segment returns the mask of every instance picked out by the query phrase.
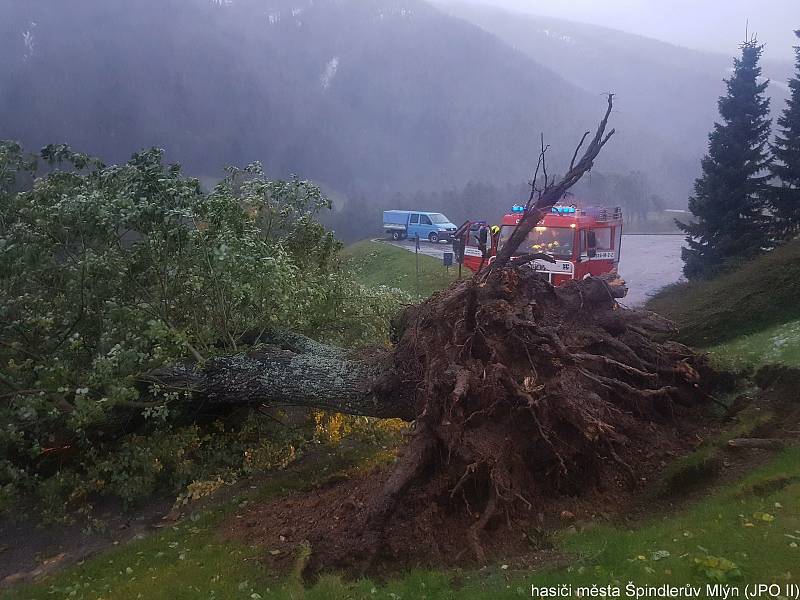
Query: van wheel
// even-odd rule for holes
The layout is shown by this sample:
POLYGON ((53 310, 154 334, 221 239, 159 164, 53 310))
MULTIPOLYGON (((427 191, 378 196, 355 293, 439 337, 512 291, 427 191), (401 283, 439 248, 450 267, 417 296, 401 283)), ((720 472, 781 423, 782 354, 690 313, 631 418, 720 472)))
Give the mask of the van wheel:
POLYGON ((434 232, 433 232, 429 234, 428 238, 431 243, 438 243, 439 239, 438 234, 434 232))
POLYGON ((392 231, 391 235, 392 239, 396 241, 401 239, 402 235, 401 232, 397 231, 392 231))

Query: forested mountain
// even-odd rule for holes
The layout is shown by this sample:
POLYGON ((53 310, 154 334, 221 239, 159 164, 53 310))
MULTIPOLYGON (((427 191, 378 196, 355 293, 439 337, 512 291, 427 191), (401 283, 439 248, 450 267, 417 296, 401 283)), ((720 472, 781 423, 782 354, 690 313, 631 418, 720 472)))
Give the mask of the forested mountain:
POLYGON ((566 127, 577 118, 590 123, 603 108, 546 69, 474 27, 446 16, 416 0, 290 0, 215 2, 208 0, 144 0, 128 3, 87 0, 56 4, 43 0, 22 3, 4 0, 2 26, 2 96, 3 134, 37 144, 61 139, 104 156, 123 159, 134 148, 157 144, 188 163, 190 170, 207 173, 225 163, 261 159, 271 173, 301 172, 341 189, 364 184, 368 190, 441 186, 471 178, 519 178, 528 170, 539 129, 576 132, 581 126, 566 127))
MULTIPOLYGON (((113 161, 124 161, 135 149, 157 145, 197 175, 217 176, 221 165, 261 160, 269 174, 279 177, 298 172, 345 196, 388 201, 395 193, 436 192, 479 180, 501 186, 526 180, 538 152, 540 131, 546 134, 552 170, 568 161, 578 136, 595 122, 605 103, 601 96, 561 77, 564 66, 551 56, 538 62, 475 26, 418 0, 141 0, 128 3, 88 0, 54 3, 48 0, 0 0, 0 138, 17 138, 31 148, 60 140, 113 161)), ((607 172, 645 171, 664 194, 679 197, 695 173, 694 155, 661 140, 647 123, 621 120, 622 130, 603 158, 601 169, 607 172)), ((600 90, 615 90, 610 62, 594 56, 586 59, 585 71, 595 73, 600 90)), ((618 105, 622 117, 636 110, 637 98, 621 93, 618 105)))
MULTIPOLYGON (((739 40, 731 39, 731 56, 688 49, 657 40, 603 27, 553 18, 519 14, 477 4, 441 0, 442 10, 479 26, 540 63, 547 65, 568 81, 595 96, 613 90, 620 110, 615 113, 615 126, 627 135, 626 145, 634 151, 658 154, 666 161, 649 167, 647 176, 658 184, 657 193, 670 197, 674 186, 661 187, 663 180, 675 176, 685 191, 678 200, 684 204, 693 179, 684 175, 696 170, 707 144, 706 134, 717 118, 717 99, 725 92, 723 78, 729 76, 739 40), (629 134, 648 131, 651 137, 635 139, 629 134)), ((769 91, 775 107, 782 106, 788 93, 787 81, 791 75, 791 47, 785 49, 786 61, 763 61, 763 75, 771 80, 769 91)))

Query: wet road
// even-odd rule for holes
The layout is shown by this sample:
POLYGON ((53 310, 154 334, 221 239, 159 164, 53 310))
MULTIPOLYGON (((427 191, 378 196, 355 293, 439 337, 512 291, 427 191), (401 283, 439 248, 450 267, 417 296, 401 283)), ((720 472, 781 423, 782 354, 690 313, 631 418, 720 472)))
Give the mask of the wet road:
POLYGON ((623 235, 619 273, 627 281, 629 292, 623 303, 633 306, 641 304, 650 296, 666 285, 679 281, 682 277, 683 263, 681 259, 681 248, 684 243, 684 235, 672 235, 635 234, 631 235, 623 235))
MULTIPOLYGON (((619 272, 629 285, 629 293, 623 302, 630 306, 640 305, 650 296, 664 286, 680 280, 682 276, 681 248, 685 237, 681 235, 647 234, 623 234, 622 251, 619 272)), ((441 260, 444 251, 451 251, 450 244, 432 244, 426 241, 420 241, 420 252, 441 260)), ((414 253, 415 242, 410 240, 395 241, 375 240, 394 245, 414 253)))

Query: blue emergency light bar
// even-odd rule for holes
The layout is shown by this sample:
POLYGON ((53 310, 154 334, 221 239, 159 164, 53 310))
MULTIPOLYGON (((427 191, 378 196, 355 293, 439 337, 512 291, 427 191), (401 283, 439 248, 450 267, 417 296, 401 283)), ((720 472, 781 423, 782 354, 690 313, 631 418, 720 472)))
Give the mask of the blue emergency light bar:
POLYGON ((553 213, 560 214, 572 214, 576 213, 576 207, 572 206, 553 206, 551 210, 553 213))
POLYGON ((514 204, 511 209, 512 213, 523 213, 525 210, 525 206, 514 204))

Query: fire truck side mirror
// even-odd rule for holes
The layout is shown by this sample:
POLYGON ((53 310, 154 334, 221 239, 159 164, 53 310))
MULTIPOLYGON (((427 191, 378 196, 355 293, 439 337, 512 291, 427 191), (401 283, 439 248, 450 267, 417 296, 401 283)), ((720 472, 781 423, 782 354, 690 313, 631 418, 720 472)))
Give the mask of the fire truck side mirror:
POLYGON ((596 255, 596 249, 594 248, 589 248, 587 251, 587 256, 590 258, 594 258, 596 255))
POLYGON ((485 246, 487 244, 488 240, 488 228, 486 227, 482 227, 479 231, 479 243, 485 246))

